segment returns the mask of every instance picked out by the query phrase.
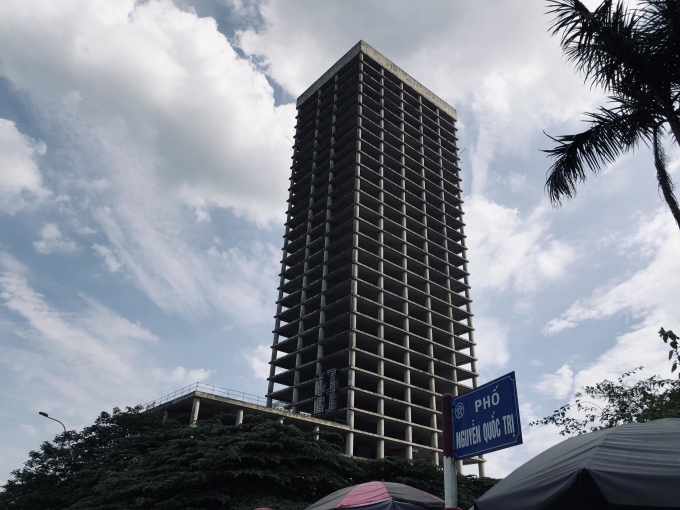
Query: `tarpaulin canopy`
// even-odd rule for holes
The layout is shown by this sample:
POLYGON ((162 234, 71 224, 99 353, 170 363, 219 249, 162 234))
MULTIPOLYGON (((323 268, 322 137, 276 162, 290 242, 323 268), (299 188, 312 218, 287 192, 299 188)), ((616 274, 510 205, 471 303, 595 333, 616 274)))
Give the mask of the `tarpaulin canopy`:
POLYGON ((361 510, 444 510, 444 501, 428 493, 404 484, 374 481, 345 488, 331 494, 310 506, 305 510, 328 510, 361 508, 361 510))
POLYGON ((642 423, 631 423, 570 438, 545 451, 518 468, 478 499, 475 505, 476 510, 541 510, 574 509, 585 510, 614 509, 629 510, 655 508, 680 509, 680 418, 669 418, 642 423))

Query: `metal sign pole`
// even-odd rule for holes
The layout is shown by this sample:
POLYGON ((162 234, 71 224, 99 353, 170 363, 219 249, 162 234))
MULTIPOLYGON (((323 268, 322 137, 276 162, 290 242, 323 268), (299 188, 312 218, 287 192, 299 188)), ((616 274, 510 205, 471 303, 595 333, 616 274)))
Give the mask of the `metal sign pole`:
POLYGON ((452 458, 453 450, 453 427, 451 413, 451 401, 453 397, 450 393, 442 395, 442 422, 443 444, 444 491, 445 493, 445 510, 453 510, 458 509, 457 492, 457 477, 454 458, 452 458))

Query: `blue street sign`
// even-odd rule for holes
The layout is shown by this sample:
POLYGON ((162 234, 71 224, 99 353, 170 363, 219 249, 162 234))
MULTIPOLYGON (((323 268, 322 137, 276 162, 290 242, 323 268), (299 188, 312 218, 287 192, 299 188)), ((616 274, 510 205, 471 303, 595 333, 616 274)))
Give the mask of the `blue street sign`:
POLYGON ((456 397, 451 400, 451 407, 453 430, 453 459, 458 460, 522 444, 522 436, 515 378, 515 372, 511 373, 485 384, 462 396, 456 397))

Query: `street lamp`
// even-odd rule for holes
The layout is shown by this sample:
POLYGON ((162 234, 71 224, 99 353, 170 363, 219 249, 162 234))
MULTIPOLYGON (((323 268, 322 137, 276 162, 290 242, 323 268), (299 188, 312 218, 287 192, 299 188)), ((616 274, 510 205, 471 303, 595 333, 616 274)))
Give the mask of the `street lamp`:
POLYGON ((61 424, 64 429, 64 434, 66 431, 66 429, 63 423, 62 422, 51 417, 46 413, 44 412, 39 412, 40 415, 57 422, 61 424))

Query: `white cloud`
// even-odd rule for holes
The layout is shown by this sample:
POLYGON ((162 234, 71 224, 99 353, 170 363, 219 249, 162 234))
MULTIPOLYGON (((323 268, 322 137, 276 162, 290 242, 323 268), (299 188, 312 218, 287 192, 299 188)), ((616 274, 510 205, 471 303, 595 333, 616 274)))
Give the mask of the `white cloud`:
POLYGON ((477 127, 477 132, 461 130, 461 140, 467 144, 473 175, 472 194, 485 193, 490 163, 504 153, 523 154, 534 149, 535 134, 557 123, 578 121, 582 113, 605 99, 602 93, 583 86, 582 79, 564 62, 559 45, 559 40, 548 33, 549 19, 545 14, 545 6, 529 2, 494 1, 461 3, 441 1, 415 3, 405 0, 393 0, 388 10, 380 0, 362 1, 362 14, 358 19, 352 3, 333 2, 295 3, 274 0, 258 4, 264 25, 237 32, 237 42, 246 53, 258 59, 268 74, 294 96, 299 95, 360 39, 364 39, 439 96, 460 110, 465 109, 475 117, 462 120, 477 127))
POLYGON ((508 340, 509 327, 502 325, 500 321, 494 318, 483 315, 476 315, 474 324, 475 328, 475 335, 476 347, 475 353, 479 361, 477 365, 478 371, 485 374, 489 367, 501 368, 507 365, 510 359, 509 338, 508 340))
POLYGON ((563 399, 571 395, 573 389, 574 373, 568 364, 566 364, 561 367, 553 374, 543 374, 536 385, 538 392, 556 399, 563 399))
POLYGON ((46 223, 41 230, 41 240, 32 243, 38 253, 47 254, 54 252, 71 252, 77 249, 76 243, 63 237, 61 232, 57 225, 53 223, 46 223))
MULTIPOLYGON (((645 366, 633 379, 642 379, 658 373, 663 377, 672 377, 667 359, 667 348, 659 338, 657 333, 660 327, 673 328, 680 308, 680 284, 669 275, 677 274, 680 269, 680 239, 673 221, 665 208, 648 217, 643 217, 629 237, 619 234, 607 236, 605 245, 629 263, 642 267, 594 291, 589 297, 578 300, 563 314, 549 322, 543 332, 556 335, 561 333, 562 341, 569 341, 576 333, 567 331, 590 321, 599 321, 616 317, 628 319, 613 340, 608 336, 590 344, 581 354, 578 368, 572 363, 564 364, 553 373, 544 374, 529 388, 520 388, 520 396, 524 441, 524 445, 488 455, 489 461, 488 472, 493 476, 504 476, 518 465, 563 439, 555 426, 528 427, 528 423, 549 414, 554 408, 573 400, 575 391, 583 386, 595 384, 605 379, 614 381, 623 373, 637 366, 645 366), (551 406, 546 409, 530 399, 546 396, 551 406)), ((546 361, 530 360, 532 366, 546 365, 546 361)))
POLYGON ((195 13, 183 11, 168 0, 153 0, 141 3, 133 0, 109 1, 64 0, 56 6, 49 2, 4 1, 0 7, 0 49, 3 55, 3 71, 15 85, 30 92, 37 100, 49 103, 76 140, 86 134, 95 138, 93 146, 114 166, 112 180, 128 178, 141 172, 155 178, 158 192, 187 204, 203 218, 206 207, 226 207, 261 224, 280 219, 287 186, 288 136, 292 134, 295 112, 292 105, 274 106, 273 92, 265 77, 248 61, 238 56, 212 18, 198 18, 195 13))
POLYGON ((488 461, 486 471, 487 476, 498 478, 505 477, 516 468, 536 455, 566 439, 559 435, 556 427, 552 425, 535 427, 530 427, 529 423, 543 417, 542 409, 533 403, 520 401, 520 410, 523 444, 519 446, 502 450, 485 455, 488 461))
POLYGON ((680 283, 668 276, 680 273, 680 237, 670 214, 663 208, 651 217, 642 219, 635 232, 628 238, 615 240, 625 251, 622 256, 633 257, 642 261, 646 266, 604 287, 597 289, 587 298, 576 301, 560 316, 548 322, 544 329, 545 335, 557 335, 588 321, 593 321, 622 316, 630 320, 627 330, 617 335, 615 341, 596 357, 572 375, 570 366, 564 365, 555 375, 543 375, 537 387, 546 386, 548 393, 552 386, 556 399, 568 396, 569 379, 573 379, 573 389, 595 384, 605 379, 615 380, 623 373, 639 366, 645 367, 633 377, 639 379, 659 374, 663 377, 671 377, 670 366, 667 360, 667 348, 658 336, 659 328, 677 329, 677 311, 680 307, 680 283))
POLYGON ((269 362, 271 358, 271 350, 269 346, 263 345, 259 345, 254 350, 242 351, 242 355, 245 357, 254 373, 255 377, 266 380, 269 376, 270 370, 269 362))
MULTIPOLYGON (((26 460, 26 451, 22 448, 15 446, 15 444, 10 443, 3 445, 3 454, 0 460, 0 467, 6 475, 9 475, 10 471, 17 468, 17 466, 21 466, 26 460)), ((6 485, 7 480, 0 479, 0 485, 6 485)))
POLYGON ((97 412, 115 405, 125 405, 150 399, 178 386, 209 377, 210 371, 202 369, 188 370, 182 367, 167 369, 154 366, 150 361, 146 346, 160 340, 145 327, 131 322, 100 303, 82 294, 83 305, 75 312, 61 310, 50 305, 46 297, 33 289, 28 279, 28 270, 7 253, 0 255, 0 304, 12 313, 9 327, 25 341, 21 345, 0 347, 0 362, 12 373, 14 389, 40 398, 31 397, 30 405, 46 412, 59 408, 64 415, 73 421, 92 419, 97 412))
MULTIPOLYGON (((298 95, 356 42, 363 38, 433 90, 446 99, 460 99, 479 87, 480 81, 491 91, 488 95, 497 114, 511 111, 517 96, 507 84, 508 79, 529 90, 525 93, 540 102, 547 103, 545 96, 555 98, 549 102, 559 110, 572 107, 559 100, 559 93, 568 86, 558 84, 562 77, 571 82, 574 74, 562 64, 557 42, 546 33, 546 20, 543 7, 499 1, 464 6, 446 1, 433 1, 426 4, 416 4, 406 1, 394 1, 388 11, 378 0, 362 2, 362 16, 357 18, 353 6, 340 2, 297 4, 276 0, 258 4, 265 22, 263 27, 239 32, 239 45, 249 54, 261 56, 269 73, 291 93, 298 95), (550 91, 541 91, 539 77, 551 74, 546 70, 541 72, 539 64, 548 64, 558 88, 550 91), (507 19, 515 19, 516 23, 508 24, 507 19)), ((535 109, 523 115, 536 114, 535 109)))
MULTIPOLYGON (((55 139, 66 131, 70 137, 63 144, 67 167, 54 176, 63 191, 74 197, 68 209, 104 236, 95 249, 111 271, 122 271, 164 311, 194 318, 218 311, 247 324, 269 322, 276 284, 278 250, 248 239, 212 258, 198 240, 207 230, 214 209, 223 207, 259 227, 283 223, 290 157, 288 136, 292 136, 295 119, 294 105, 274 106, 273 91, 264 75, 249 60, 240 58, 211 18, 199 18, 195 13, 183 11, 168 0, 133 1, 67 0, 57 3, 14 1, 0 3, 0 51, 3 55, 3 72, 17 88, 28 94, 52 124, 60 126, 55 139)), ((48 241, 37 241, 36 250, 51 251, 48 241)))
POLYGON ((639 366, 643 367, 633 379, 640 379, 659 374, 663 377, 672 377, 670 370, 670 364, 667 359, 668 352, 667 347, 658 336, 658 330, 664 325, 678 318, 676 314, 670 315, 663 312, 655 312, 646 317, 642 323, 634 325, 631 330, 618 336, 613 346, 608 349, 577 373, 574 378, 576 388, 594 384, 605 379, 615 380, 623 373, 639 366))
POLYGON ((19 429, 25 434, 30 437, 34 437, 37 435, 37 431, 36 427, 30 424, 19 424, 19 429))
POLYGON ((108 242, 107 248, 115 255, 116 260, 142 291, 158 306, 165 311, 187 318, 203 317, 215 312, 226 314, 239 324, 253 325, 271 321, 272 305, 276 299, 276 275, 279 269, 280 251, 269 243, 251 242, 222 251, 201 249, 191 239, 193 227, 183 227, 182 219, 174 206, 153 196, 144 201, 130 201, 114 209, 106 207, 95 211, 95 216, 108 242))
POLYGON ((77 233, 81 235, 92 235, 98 233, 95 229, 85 226, 84 227, 80 227, 77 229, 77 233))
POLYGON ((551 238, 549 231, 550 224, 546 218, 549 209, 543 204, 539 205, 526 219, 522 219, 518 210, 507 208, 480 196, 474 196, 466 202, 466 217, 470 266, 473 288, 483 289, 503 290, 510 287, 521 293, 537 292, 542 284, 559 280, 567 276, 567 269, 576 259, 577 253, 574 248, 561 241, 551 238))
POLYGON ((119 262, 110 248, 94 243, 91 248, 104 259, 104 261, 109 271, 113 273, 118 272, 123 265, 119 262))
POLYGON ((509 177, 510 187, 513 192, 521 191, 526 181, 527 175, 514 172, 510 172, 509 177))
POLYGON ((50 195, 50 191, 44 187, 42 176, 36 161, 37 157, 46 153, 46 145, 42 142, 37 142, 19 132, 14 122, 0 117, 0 211, 13 214, 33 202, 44 198, 50 195))
POLYGON ((626 277, 594 290, 591 296, 574 302, 564 313, 548 322, 543 330, 546 335, 554 335, 577 326, 584 321, 605 319, 624 312, 635 318, 644 318, 656 313, 672 318, 680 307, 680 284, 674 279, 669 279, 669 275, 680 274, 680 237, 669 213, 665 210, 660 210, 652 219, 644 221, 630 238, 619 241, 626 253, 648 258, 649 262, 647 266, 626 277))

